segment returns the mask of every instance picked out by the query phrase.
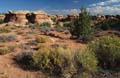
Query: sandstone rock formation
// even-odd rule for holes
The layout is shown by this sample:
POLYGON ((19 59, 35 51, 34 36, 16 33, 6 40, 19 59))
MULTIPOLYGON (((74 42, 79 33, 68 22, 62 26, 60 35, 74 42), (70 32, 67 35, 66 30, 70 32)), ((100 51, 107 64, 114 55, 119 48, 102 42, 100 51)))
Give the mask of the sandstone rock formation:
POLYGON ((9 11, 9 12, 5 14, 5 17, 4 22, 7 23, 11 23, 21 25, 25 25, 28 21, 26 18, 26 14, 30 11, 9 11))
POLYGON ((33 11, 35 12, 31 12, 30 16, 29 14, 30 18, 29 16, 29 21, 32 23, 39 23, 39 24, 44 22, 48 22, 52 24, 52 21, 48 15, 48 14, 43 11, 33 11))
POLYGON ((5 17, 5 15, 1 14, 0 15, 0 19, 2 19, 2 21, 5 17))
POLYGON ((26 14, 30 12, 28 11, 15 11, 12 13, 16 15, 16 18, 15 23, 22 25, 24 25, 28 23, 28 20, 26 18, 26 14))
POLYGON ((39 24, 44 22, 48 22, 52 24, 53 23, 51 19, 49 18, 51 17, 48 17, 47 13, 46 13, 42 11, 34 11, 32 12, 24 10, 26 11, 19 10, 21 11, 9 11, 9 12, 5 14, 5 17, 4 22, 7 23, 11 23, 21 25, 26 25, 28 23, 38 23, 39 24))

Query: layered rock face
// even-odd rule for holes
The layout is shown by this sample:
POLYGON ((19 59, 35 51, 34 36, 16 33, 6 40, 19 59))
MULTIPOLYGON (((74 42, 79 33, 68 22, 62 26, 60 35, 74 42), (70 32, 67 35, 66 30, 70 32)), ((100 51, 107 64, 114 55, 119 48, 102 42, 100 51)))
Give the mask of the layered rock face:
POLYGON ((9 13, 5 14, 5 17, 4 22, 7 23, 12 23, 22 25, 26 25, 28 23, 39 23, 39 24, 44 22, 48 22, 52 24, 52 20, 48 17, 47 13, 46 13, 42 11, 36 11, 32 12, 26 11, 9 11, 9 13))
POLYGON ((37 23, 41 23, 45 21, 49 21, 48 15, 45 13, 41 11, 36 11, 38 12, 34 12, 32 13, 36 16, 35 17, 34 21, 37 23))
POLYGON ((24 25, 28 23, 28 20, 26 18, 26 14, 30 12, 28 11, 15 11, 17 12, 13 12, 16 16, 15 24, 16 23, 22 25, 24 25))
POLYGON ((13 24, 16 20, 16 16, 17 15, 13 14, 9 13, 11 14, 5 14, 4 22, 6 23, 13 22, 13 24))
POLYGON ((2 21, 5 17, 5 15, 1 14, 0 15, 0 19, 2 19, 2 21))
POLYGON ((4 21, 5 23, 9 23, 21 25, 27 25, 25 24, 29 21, 26 19, 26 13, 27 15, 28 11, 9 11, 9 13, 5 14, 5 18, 4 21))
POLYGON ((49 22, 51 25, 53 23, 51 19, 47 14, 48 13, 46 13, 42 11, 33 11, 35 12, 30 12, 32 13, 27 15, 29 22, 34 23, 38 23, 39 24, 45 22, 49 22))

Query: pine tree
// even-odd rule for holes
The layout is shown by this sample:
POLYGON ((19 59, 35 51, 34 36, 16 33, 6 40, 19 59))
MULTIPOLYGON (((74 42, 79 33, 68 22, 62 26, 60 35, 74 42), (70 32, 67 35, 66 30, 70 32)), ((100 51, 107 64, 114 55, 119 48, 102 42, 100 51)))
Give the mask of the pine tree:
POLYGON ((89 39, 93 34, 93 28, 91 26, 91 19, 90 15, 86 10, 85 8, 81 8, 81 13, 79 14, 79 18, 77 18, 74 22, 74 26, 71 27, 71 34, 74 36, 78 36, 76 37, 84 40, 85 39, 89 39))

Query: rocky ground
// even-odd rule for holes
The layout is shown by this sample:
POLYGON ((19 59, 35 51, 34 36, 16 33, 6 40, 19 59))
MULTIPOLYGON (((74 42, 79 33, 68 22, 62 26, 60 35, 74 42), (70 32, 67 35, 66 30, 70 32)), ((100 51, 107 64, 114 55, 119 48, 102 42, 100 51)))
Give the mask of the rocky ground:
MULTIPOLYGON (((21 49, 18 47, 16 47, 14 51, 10 53, 4 55, 0 55, 0 78, 48 78, 45 73, 43 74, 42 72, 38 71, 37 72, 33 71, 25 70, 18 66, 14 60, 12 59, 16 56, 21 52, 21 49)), ((30 41, 35 39, 35 36, 45 36, 43 35, 37 30, 32 30, 29 28, 22 27, 18 27, 14 29, 13 29, 9 32, 8 33, 2 32, 1 31, 0 35, 5 34, 16 34, 18 37, 17 41, 8 42, 0 43, 0 47, 4 47, 9 45, 10 46, 14 45, 18 45, 22 44, 27 43, 30 41)), ((70 35, 68 35, 61 33, 57 32, 53 32, 51 33, 57 36, 50 37, 50 41, 48 41, 45 45, 49 47, 50 46, 56 44, 54 45, 60 44, 58 45, 66 46, 72 50, 74 51, 80 48, 86 46, 83 44, 79 43, 74 40, 72 40, 70 39, 70 35)), ((29 46, 32 47, 34 46, 29 46)))

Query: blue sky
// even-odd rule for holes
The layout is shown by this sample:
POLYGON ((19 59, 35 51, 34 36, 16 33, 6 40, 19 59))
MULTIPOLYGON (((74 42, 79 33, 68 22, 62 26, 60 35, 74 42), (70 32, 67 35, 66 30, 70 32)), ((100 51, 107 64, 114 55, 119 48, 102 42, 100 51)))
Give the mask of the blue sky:
POLYGON ((0 5, 0 12, 7 12, 9 10, 43 10, 49 13, 54 14, 64 14, 77 13, 79 12, 79 8, 82 6, 85 6, 91 14, 99 14, 97 13, 106 14, 120 14, 120 0, 1 0, 0 5))

